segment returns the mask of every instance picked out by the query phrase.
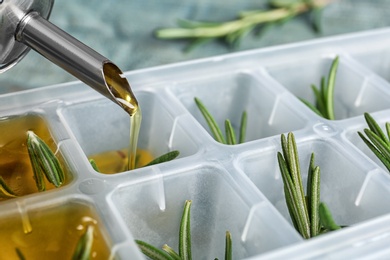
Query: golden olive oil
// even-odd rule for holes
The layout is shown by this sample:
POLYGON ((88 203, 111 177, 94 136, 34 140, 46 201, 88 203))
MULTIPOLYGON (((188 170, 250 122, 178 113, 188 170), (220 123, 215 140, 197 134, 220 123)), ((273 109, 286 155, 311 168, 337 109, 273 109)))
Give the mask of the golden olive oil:
MULTIPOLYGON (((127 148, 120 150, 114 150, 100 153, 89 156, 89 159, 93 159, 96 163, 99 169, 100 173, 109 174, 113 174, 125 171, 127 169, 128 163, 127 152, 127 148)), ((136 152, 136 161, 135 168, 139 168, 144 166, 150 162, 154 159, 151 153, 146 150, 138 149, 136 152)))
MULTIPOLYGON (((0 118, 0 174, 6 183, 17 196, 21 196, 38 192, 30 160, 26 146, 27 135, 27 131, 32 130, 49 146, 52 151, 56 151, 57 147, 47 128, 45 121, 40 116, 32 114, 29 115, 0 118)), ((46 189, 49 190, 55 188, 52 184, 48 182, 45 177, 46 189)), ((7 199, 0 196, 0 201, 7 199)))
POLYGON ((26 259, 71 259, 76 247, 78 241, 89 225, 94 225, 94 232, 91 259, 109 259, 110 253, 110 249, 105 239, 104 233, 101 229, 100 222, 95 214, 91 210, 89 206, 79 203, 71 202, 71 203, 55 206, 48 206, 43 208, 30 210, 26 212, 32 229, 29 233, 24 232, 23 220, 19 214, 3 214, 0 218, 0 244, 7 245, 2 248, 1 255, 1 259, 18 259, 16 252, 16 248, 23 254, 26 259))
POLYGON ((131 170, 136 168, 136 163, 137 147, 139 134, 141 123, 142 117, 141 110, 142 109, 138 108, 137 112, 130 117, 130 140, 129 144, 128 161, 128 167, 127 165, 128 170, 131 170))
POLYGON ((127 80, 120 70, 114 65, 110 63, 104 64, 103 70, 105 79, 110 92, 113 96, 118 104, 129 114, 130 118, 130 140, 128 152, 128 161, 127 170, 135 169, 135 164, 137 147, 138 139, 142 118, 141 110, 135 97, 131 90, 130 86, 127 80))

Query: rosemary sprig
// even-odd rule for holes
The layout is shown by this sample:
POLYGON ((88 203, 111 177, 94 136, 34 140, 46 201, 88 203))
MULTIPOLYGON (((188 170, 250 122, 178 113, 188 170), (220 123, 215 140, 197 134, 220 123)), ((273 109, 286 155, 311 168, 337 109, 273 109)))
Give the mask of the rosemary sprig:
POLYGON ((315 31, 319 30, 319 20, 320 11, 334 0, 273 0, 268 2, 270 3, 270 10, 254 10, 240 13, 238 18, 232 21, 216 23, 217 22, 202 22, 186 20, 179 20, 178 23, 179 28, 168 28, 156 30, 155 37, 162 39, 188 39, 193 41, 186 50, 190 50, 199 45, 214 39, 223 39, 231 46, 237 46, 242 38, 254 29, 259 27, 268 28, 272 25, 280 24, 300 15, 306 13, 312 12, 313 17, 312 22, 315 31))
POLYGON ((321 79, 320 88, 318 88, 313 84, 311 88, 315 96, 315 100, 316 100, 315 104, 312 104, 308 101, 302 98, 300 98, 303 103, 307 105, 310 109, 320 116, 330 120, 335 120, 334 109, 334 92, 336 76, 338 66, 339 62, 339 57, 337 56, 333 61, 330 68, 327 80, 323 76, 321 79))
POLYGON ((188 260, 192 259, 191 246, 191 241, 190 220, 190 209, 192 204, 192 200, 187 200, 185 203, 184 209, 182 217, 180 226, 179 241, 179 253, 180 257, 184 260, 188 260))
MULTIPOLYGON (((225 120, 225 132, 226 138, 223 136, 222 131, 211 114, 199 98, 195 97, 194 99, 197 106, 200 111, 205 119, 213 136, 215 140, 223 144, 233 145, 237 144, 236 134, 234 129, 229 119, 225 120)), ((247 113, 248 112, 244 111, 241 116, 239 138, 239 143, 245 142, 247 123, 247 113)))
POLYGON ((372 116, 368 113, 364 113, 365 119, 369 128, 364 128, 364 132, 366 136, 358 130, 358 134, 360 137, 369 148, 377 157, 383 164, 387 169, 390 173, 390 123, 386 121, 385 125, 387 136, 385 134, 381 129, 379 125, 372 116))
POLYGON ((93 241, 94 226, 90 225, 88 225, 84 233, 80 238, 76 246, 76 248, 72 258, 74 260, 89 260, 90 258, 93 241))
POLYGON ((321 205, 320 200, 320 170, 319 166, 315 166, 315 162, 314 153, 311 154, 310 162, 308 171, 307 190, 306 188, 307 194, 305 197, 303 187, 298 152, 294 136, 291 132, 287 134, 287 139, 282 133, 281 138, 282 153, 278 152, 277 154, 278 162, 282 177, 286 202, 289 213, 294 226, 299 233, 306 239, 316 236, 321 233, 331 230, 326 224, 330 223, 335 224, 329 210, 320 212, 321 205))
POLYGON ((50 149, 47 144, 32 131, 27 131, 27 147, 28 151, 34 174, 34 178, 39 191, 43 191, 46 189, 44 180, 43 175, 51 183, 56 187, 60 187, 64 182, 65 176, 59 161, 55 155, 50 149))
POLYGON ((20 260, 26 260, 25 256, 24 255, 20 249, 19 248, 15 248, 16 253, 19 259, 20 260))
MULTIPOLYGON (((192 202, 191 200, 186 200, 180 224, 179 239, 179 248, 178 253, 172 248, 166 244, 163 245, 162 250, 141 240, 135 240, 142 253, 154 260, 188 260, 192 259, 191 246, 191 235, 190 218, 190 214, 192 202)), ((230 232, 226 230, 225 249, 225 260, 232 260, 232 241, 230 232)))

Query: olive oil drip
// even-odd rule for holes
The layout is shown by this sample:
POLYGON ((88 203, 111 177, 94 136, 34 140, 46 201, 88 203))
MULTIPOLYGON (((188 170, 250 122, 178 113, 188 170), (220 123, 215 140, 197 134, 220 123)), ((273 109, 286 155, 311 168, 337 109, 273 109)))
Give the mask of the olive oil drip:
POLYGON ((103 71, 106 82, 108 89, 113 96, 118 105, 119 105, 129 114, 130 118, 130 138, 128 154, 128 170, 131 170, 135 168, 136 155, 138 139, 142 118, 141 110, 127 80, 120 70, 115 65, 110 63, 103 64, 103 71))
POLYGON ((32 232, 32 226, 27 212, 25 207, 24 202, 20 202, 20 201, 16 203, 18 208, 19 213, 21 218, 23 229, 24 234, 28 234, 32 232))

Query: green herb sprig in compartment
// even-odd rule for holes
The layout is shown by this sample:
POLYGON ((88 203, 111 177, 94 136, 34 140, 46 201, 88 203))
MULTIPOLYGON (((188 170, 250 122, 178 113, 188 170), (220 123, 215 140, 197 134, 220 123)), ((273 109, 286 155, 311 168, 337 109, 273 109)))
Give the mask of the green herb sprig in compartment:
MULTIPOLYGON (((36 134, 32 131, 30 129, 27 133, 27 141, 26 141, 28 153, 33 171, 34 177, 38 191, 41 192, 46 190, 45 178, 52 184, 57 188, 62 186, 65 180, 65 175, 61 165, 58 159, 47 144, 36 134)), ((14 198, 18 196, 6 183, 0 175, 0 197, 9 198, 14 198)))
POLYGON ((368 127, 364 129, 364 134, 358 131, 358 135, 375 155, 383 164, 387 169, 390 173, 390 122, 385 122, 386 134, 384 133, 379 125, 372 116, 368 113, 363 113, 368 127))
POLYGON ((239 13, 238 18, 234 20, 225 22, 204 22, 185 20, 178 20, 178 24, 179 28, 167 28, 156 30, 155 36, 160 39, 187 39, 192 41, 184 51, 189 51, 200 45, 216 39, 223 39, 230 47, 235 47, 239 45, 241 39, 254 30, 261 32, 273 26, 282 24, 287 22, 294 18, 304 14, 311 14, 311 23, 315 32, 319 32, 321 27, 320 22, 321 11, 334 0, 271 0, 269 3, 269 9, 252 10, 239 13))
MULTIPOLYGON (((156 260, 188 260, 192 259, 191 242, 191 232, 190 217, 192 201, 188 199, 185 203, 183 212, 180 224, 178 252, 176 252, 173 248, 166 244, 162 246, 162 250, 141 240, 137 240, 135 241, 140 249, 145 255, 151 259, 156 260)), ((225 245, 225 260, 232 260, 232 240, 230 232, 226 230, 225 245)))
POLYGON ((327 79, 323 76, 321 79, 320 88, 317 88, 314 84, 310 85, 315 97, 315 105, 306 100, 302 98, 299 99, 305 104, 313 111, 320 116, 327 119, 331 120, 335 120, 334 105, 334 93, 336 77, 339 61, 338 55, 333 61, 330 68, 327 79))
POLYGON ((314 153, 311 154, 310 162, 308 172, 307 186, 305 196, 301 173, 301 168, 296 144, 294 135, 290 132, 286 137, 282 133, 281 138, 282 153, 277 152, 277 158, 283 181, 285 198, 290 217, 295 228, 305 239, 311 238, 323 233, 335 230, 342 228, 336 224, 328 208, 324 203, 320 201, 320 167, 315 165, 315 160, 314 153))
MULTIPOLYGON (((177 150, 173 150, 173 151, 168 152, 154 159, 145 165, 141 167, 137 167, 140 168, 150 166, 162 163, 168 162, 177 158, 180 154, 181 153, 177 150)), ((90 157, 89 161, 93 169, 98 172, 101 172, 95 160, 91 158, 90 157)), ((138 165, 138 161, 137 163, 138 158, 136 156, 136 165, 138 165)), ((127 162, 124 162, 123 169, 127 164, 127 162)))
POLYGON ((237 142, 236 133, 229 119, 225 119, 225 131, 226 139, 223 134, 221 129, 214 118, 199 98, 195 97, 194 99, 197 106, 200 111, 205 119, 213 136, 215 140, 223 144, 233 145, 238 144, 244 143, 246 138, 247 118, 247 112, 245 111, 242 112, 239 130, 238 140, 237 142))

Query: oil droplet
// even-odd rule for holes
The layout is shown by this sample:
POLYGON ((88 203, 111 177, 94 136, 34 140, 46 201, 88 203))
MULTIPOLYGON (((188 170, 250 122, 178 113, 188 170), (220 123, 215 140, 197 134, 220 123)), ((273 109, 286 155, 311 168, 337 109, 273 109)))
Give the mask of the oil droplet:
POLYGON ((32 228, 30 220, 23 204, 19 202, 17 202, 18 210, 20 214, 21 219, 23 228, 23 232, 26 234, 28 234, 32 232, 32 228))

